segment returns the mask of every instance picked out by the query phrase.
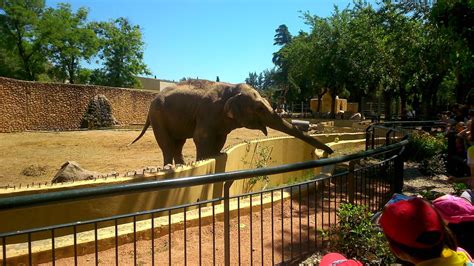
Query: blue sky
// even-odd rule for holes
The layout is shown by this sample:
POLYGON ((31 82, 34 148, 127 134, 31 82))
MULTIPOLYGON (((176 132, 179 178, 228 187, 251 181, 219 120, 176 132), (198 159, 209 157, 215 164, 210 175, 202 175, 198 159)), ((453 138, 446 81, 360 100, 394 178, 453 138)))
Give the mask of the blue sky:
POLYGON ((324 17, 329 16, 333 10, 334 5, 344 8, 353 1, 281 0, 145 0, 65 0, 61 1, 46 0, 46 5, 55 7, 60 2, 70 3, 74 9, 81 7, 89 7, 89 21, 104 21, 121 17, 126 17, 134 24, 138 24, 142 29, 145 44, 144 59, 153 75, 160 79, 176 80, 187 77, 215 80, 218 75, 221 81, 236 83, 244 82, 249 72, 260 72, 268 68, 272 68, 272 53, 279 49, 273 45, 273 38, 277 27, 282 24, 286 24, 292 34, 297 34, 301 30, 309 30, 300 17, 300 11, 308 11, 312 14, 324 17))

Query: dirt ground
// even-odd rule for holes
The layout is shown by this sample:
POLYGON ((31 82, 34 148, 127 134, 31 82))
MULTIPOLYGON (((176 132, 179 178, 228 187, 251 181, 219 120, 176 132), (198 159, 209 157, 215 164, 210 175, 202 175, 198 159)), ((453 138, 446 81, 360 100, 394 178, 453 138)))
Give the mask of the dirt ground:
MULTIPOLYGON (((62 132, 38 132, 4 133, 0 134, 0 186, 13 185, 49 182, 65 161, 77 161, 84 169, 106 173, 116 172, 122 173, 139 169, 150 166, 163 166, 163 160, 161 151, 156 143, 151 129, 136 143, 128 147, 126 146, 137 137, 141 129, 136 129, 76 131, 62 132)), ((228 135, 226 146, 249 140, 266 137, 259 130, 237 129, 228 135)), ((190 138, 184 146, 183 152, 186 162, 194 162, 195 154, 195 145, 190 138)), ((268 137, 285 136, 284 133, 269 129, 268 137)))

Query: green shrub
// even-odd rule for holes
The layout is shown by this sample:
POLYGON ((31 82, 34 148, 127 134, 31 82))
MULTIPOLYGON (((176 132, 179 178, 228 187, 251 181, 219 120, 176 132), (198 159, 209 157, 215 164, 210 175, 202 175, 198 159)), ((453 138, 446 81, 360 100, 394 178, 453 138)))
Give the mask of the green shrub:
POLYGON ((410 142, 407 146, 407 159, 412 161, 421 162, 426 159, 430 159, 439 154, 444 153, 447 149, 447 142, 445 138, 442 134, 438 134, 434 136, 426 132, 420 131, 414 131, 411 135, 410 142))
POLYGON ((355 205, 344 203, 339 208, 337 214, 339 221, 333 233, 334 244, 331 248, 336 252, 344 253, 349 258, 353 258, 370 265, 386 265, 394 262, 395 258, 390 251, 388 244, 383 234, 378 227, 371 222, 372 213, 369 212, 366 206, 359 205, 355 205))
POLYGON ((445 165, 444 154, 437 154, 433 156, 433 157, 422 160, 421 164, 420 165, 420 171, 424 174, 429 176, 433 176, 446 173, 446 167, 445 165))
MULTIPOLYGON (((273 147, 263 146, 256 144, 253 157, 251 161, 249 162, 243 159, 242 160, 243 163, 255 169, 262 168, 270 166, 274 161, 271 156, 272 156, 273 147)), ((247 186, 246 191, 250 192, 253 186, 258 182, 264 182, 264 187, 265 189, 269 182, 270 181, 269 176, 265 175, 264 176, 260 176, 249 178, 247 182, 247 186)), ((247 152, 251 151, 250 150, 248 145, 247 148, 247 152)))
POLYGON ((425 191, 420 191, 419 194, 425 199, 431 201, 439 197, 444 195, 444 193, 439 192, 431 190, 423 190, 425 191))
POLYGON ((464 190, 468 189, 468 186, 464 183, 455 183, 452 185, 454 192, 455 190, 455 195, 456 195, 460 196, 464 191, 464 190))

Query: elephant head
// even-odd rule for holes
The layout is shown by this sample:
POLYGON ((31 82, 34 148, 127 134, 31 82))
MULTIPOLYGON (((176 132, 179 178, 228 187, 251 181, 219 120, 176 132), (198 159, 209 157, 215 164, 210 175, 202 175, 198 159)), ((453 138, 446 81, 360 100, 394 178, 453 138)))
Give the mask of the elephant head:
POLYGON ((257 129, 262 131, 267 136, 267 127, 280 131, 300 139, 308 143, 316 148, 321 149, 329 153, 333 153, 333 150, 326 145, 313 138, 299 130, 293 125, 280 117, 273 109, 267 100, 260 95, 255 89, 246 84, 238 84, 238 90, 239 92, 227 100, 224 107, 224 112, 227 117, 238 123, 238 127, 245 127, 251 129, 257 129))

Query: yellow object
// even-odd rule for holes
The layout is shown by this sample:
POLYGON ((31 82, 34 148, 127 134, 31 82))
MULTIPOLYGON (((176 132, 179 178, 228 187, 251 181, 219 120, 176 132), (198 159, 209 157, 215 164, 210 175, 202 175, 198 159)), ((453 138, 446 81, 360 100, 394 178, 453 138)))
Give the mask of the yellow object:
POLYGON ((438 258, 425 261, 421 263, 416 264, 416 266, 460 266, 469 265, 470 260, 469 259, 467 255, 463 252, 454 251, 448 248, 445 248, 442 252, 441 256, 438 258))

